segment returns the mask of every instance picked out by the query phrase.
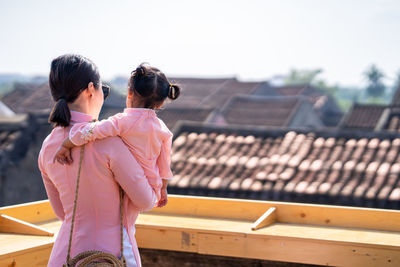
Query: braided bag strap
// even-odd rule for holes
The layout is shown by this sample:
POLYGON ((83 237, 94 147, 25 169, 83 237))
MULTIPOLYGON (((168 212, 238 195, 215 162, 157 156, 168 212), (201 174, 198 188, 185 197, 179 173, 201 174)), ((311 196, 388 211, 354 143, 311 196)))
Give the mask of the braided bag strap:
POLYGON ((123 199, 124 193, 123 189, 119 185, 120 209, 120 215, 121 249, 121 259, 119 259, 110 253, 95 250, 82 252, 72 259, 70 255, 71 251, 72 239, 73 234, 77 203, 78 199, 79 185, 81 171, 84 153, 85 146, 83 145, 80 150, 80 156, 77 179, 74 202, 74 206, 73 211, 71 224, 70 233, 66 263, 62 265, 65 267, 71 267, 75 266, 80 267, 88 266, 121 267, 126 267, 126 261, 123 254, 123 199))

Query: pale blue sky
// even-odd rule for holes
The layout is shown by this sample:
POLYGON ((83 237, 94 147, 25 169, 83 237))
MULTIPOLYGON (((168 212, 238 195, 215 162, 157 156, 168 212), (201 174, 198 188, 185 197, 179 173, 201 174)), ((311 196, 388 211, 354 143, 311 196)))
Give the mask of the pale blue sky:
POLYGON ((392 0, 310 0, 242 1, 208 0, 196 1, 180 0, 158 1, 153 0, 129 1, 71 0, 67 1, 45 0, 0 0, 0 72, 47 75, 51 59, 63 53, 79 53, 92 59, 98 66, 105 80, 117 74, 128 75, 140 62, 148 62, 170 75, 179 76, 217 77, 234 76, 244 80, 267 79, 278 74, 285 74, 292 68, 322 68, 325 72, 320 76, 329 82, 344 85, 363 85, 362 73, 370 64, 375 63, 389 76, 387 84, 400 68, 400 1, 392 0))

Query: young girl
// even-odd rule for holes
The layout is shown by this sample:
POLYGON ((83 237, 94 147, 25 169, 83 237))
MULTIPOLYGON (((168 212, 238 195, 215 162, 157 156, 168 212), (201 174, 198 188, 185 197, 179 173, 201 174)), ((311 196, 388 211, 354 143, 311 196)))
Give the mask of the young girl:
POLYGON ((120 136, 131 152, 135 157, 143 169, 146 176, 150 184, 156 193, 158 200, 158 207, 166 206, 167 200, 167 184, 168 180, 172 179, 172 173, 170 169, 170 154, 172 142, 172 134, 165 124, 156 115, 155 110, 161 108, 167 98, 174 100, 178 98, 180 93, 180 86, 169 83, 165 75, 158 69, 147 65, 141 64, 132 74, 129 80, 128 89, 128 93, 126 101, 126 108, 123 113, 119 113, 104 120, 96 122, 75 124, 71 129, 67 138, 57 152, 55 159, 62 164, 68 164, 72 162, 72 158, 70 153, 70 149, 76 146, 80 146, 97 139, 101 139, 112 136, 120 136))

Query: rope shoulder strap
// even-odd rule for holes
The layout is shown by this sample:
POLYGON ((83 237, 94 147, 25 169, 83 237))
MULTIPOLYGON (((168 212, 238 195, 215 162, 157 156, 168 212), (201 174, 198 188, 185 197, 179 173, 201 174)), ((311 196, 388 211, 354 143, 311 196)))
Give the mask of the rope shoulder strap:
POLYGON ((121 243, 120 241, 121 249, 121 260, 119 260, 112 254, 100 251, 87 251, 83 252, 78 255, 73 259, 70 258, 71 251, 72 239, 75 221, 77 204, 78 200, 79 185, 82 166, 84 154, 85 146, 83 145, 80 150, 80 157, 77 177, 75 193, 74 204, 71 224, 69 240, 66 265, 63 266, 75 266, 79 261, 83 261, 78 266, 85 266, 86 263, 90 264, 94 260, 99 259, 107 261, 114 264, 109 266, 126 266, 125 259, 123 255, 123 197, 124 193, 123 189, 119 186, 120 213, 120 232, 121 243), (113 262, 118 261, 117 264, 113 262))

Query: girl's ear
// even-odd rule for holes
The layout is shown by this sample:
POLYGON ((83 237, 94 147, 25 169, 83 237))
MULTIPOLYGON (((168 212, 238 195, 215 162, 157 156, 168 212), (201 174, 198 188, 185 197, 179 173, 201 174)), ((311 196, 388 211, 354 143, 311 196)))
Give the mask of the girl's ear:
POLYGON ((134 93, 129 91, 128 92, 127 97, 128 99, 132 99, 134 95, 134 93))
POLYGON ((132 108, 133 106, 133 92, 128 91, 127 97, 126 100, 126 107, 128 108, 132 108))

